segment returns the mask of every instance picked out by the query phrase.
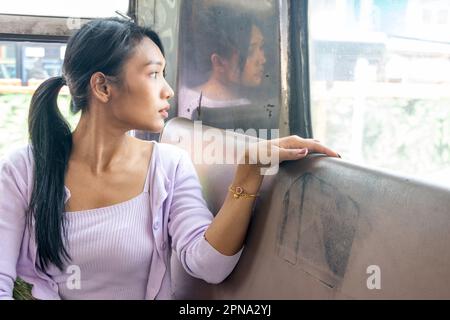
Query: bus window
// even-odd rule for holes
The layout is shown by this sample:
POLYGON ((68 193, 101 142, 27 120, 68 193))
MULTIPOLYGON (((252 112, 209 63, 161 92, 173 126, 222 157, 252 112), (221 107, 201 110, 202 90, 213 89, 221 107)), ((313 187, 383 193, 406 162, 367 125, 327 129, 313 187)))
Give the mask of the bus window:
POLYGON ((407 0, 386 1, 382 0, 361 1, 357 0, 316 0, 310 2, 310 45, 311 103, 314 137, 333 148, 341 150, 344 158, 367 165, 371 165, 415 175, 449 185, 450 175, 450 36, 448 32, 450 25, 450 2, 446 0, 432 1, 421 0, 417 1, 407 0))
POLYGON ((278 7, 276 1, 258 2, 257 7, 254 2, 231 1, 213 1, 196 0, 183 2, 180 23, 183 27, 180 31, 180 53, 178 99, 178 115, 194 120, 201 120, 206 124, 222 128, 258 129, 263 128, 278 128, 280 96, 278 26, 277 13, 278 7))
POLYGON ((56 76, 61 74, 61 69, 64 56, 65 45, 61 44, 37 44, 27 43, 23 45, 23 63, 24 73, 22 79, 30 84, 34 84, 39 83, 50 77, 56 76))
MULTIPOLYGON (((0 158, 2 158, 9 152, 27 144, 28 142, 27 124, 28 110, 31 100, 32 95, 37 86, 49 77, 60 75, 66 45, 61 43, 17 42, 0 42, 0 158)), ((79 115, 72 115, 69 110, 69 103, 70 99, 67 87, 63 87, 58 98, 58 105, 61 111, 73 128, 78 121, 79 115)))
POLYGON ((16 61, 16 48, 13 43, 8 43, 0 42, 0 83, 8 83, 11 79, 15 79, 17 74, 15 59, 16 61))

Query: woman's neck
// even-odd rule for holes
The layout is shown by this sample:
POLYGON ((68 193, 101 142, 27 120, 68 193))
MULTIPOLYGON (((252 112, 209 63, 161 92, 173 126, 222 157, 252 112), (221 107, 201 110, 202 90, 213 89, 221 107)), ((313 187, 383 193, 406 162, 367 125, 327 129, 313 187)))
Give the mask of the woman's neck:
POLYGON ((79 122, 72 136, 73 145, 70 160, 82 163, 87 166, 92 173, 96 175, 106 171, 109 171, 115 167, 122 165, 126 162, 130 152, 132 138, 126 134, 127 129, 113 126, 113 121, 108 121, 107 117, 102 116, 101 112, 95 112, 96 108, 89 108, 90 112, 83 112, 79 122))
POLYGON ((211 77, 207 82, 197 89, 202 92, 204 96, 210 99, 215 100, 225 101, 230 100, 234 100, 239 98, 239 93, 238 95, 239 90, 237 85, 233 84, 226 84, 219 80, 213 77, 211 77))

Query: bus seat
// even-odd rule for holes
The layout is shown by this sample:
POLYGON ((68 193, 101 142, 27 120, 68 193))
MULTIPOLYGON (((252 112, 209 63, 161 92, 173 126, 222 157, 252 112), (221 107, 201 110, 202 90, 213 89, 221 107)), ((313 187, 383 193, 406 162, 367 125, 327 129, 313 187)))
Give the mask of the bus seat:
MULTIPOLYGON (((302 160, 283 163, 276 176, 266 176, 261 191, 261 197, 257 200, 242 256, 234 271, 224 282, 218 285, 211 285, 187 275, 176 258, 172 257, 173 290, 177 299, 419 299, 450 298, 450 249, 450 190, 389 172, 360 166, 339 159, 313 154, 302 160)), ((220 209, 234 174, 235 165, 199 164, 194 161, 208 206, 214 214, 220 209)), ((212 128, 204 126, 199 129, 189 119, 175 118, 167 123, 159 141, 180 146, 190 152, 192 159, 198 160, 191 144, 198 141, 200 130, 204 135, 212 128)), ((240 144, 246 137, 228 132, 240 144)), ((203 138, 203 150, 212 143, 203 138)))

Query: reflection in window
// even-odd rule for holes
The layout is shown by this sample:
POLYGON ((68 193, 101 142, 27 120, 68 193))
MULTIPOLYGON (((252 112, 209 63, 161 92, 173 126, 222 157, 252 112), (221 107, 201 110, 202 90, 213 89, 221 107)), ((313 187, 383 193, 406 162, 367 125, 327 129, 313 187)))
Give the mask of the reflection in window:
POLYGON ((181 22, 181 57, 179 75, 178 102, 178 115, 194 120, 201 120, 205 123, 223 128, 278 128, 279 92, 279 49, 277 33, 277 18, 275 1, 257 2, 261 5, 256 7, 250 2, 193 0, 183 4, 181 22))
POLYGON ((450 1, 403 0, 389 1, 378 0, 366 1, 354 0, 330 1, 321 0, 310 2, 310 32, 311 94, 314 136, 342 153, 345 158, 364 164, 377 166, 427 178, 439 183, 450 185, 450 33, 450 21, 444 21, 444 13, 450 10, 450 1))

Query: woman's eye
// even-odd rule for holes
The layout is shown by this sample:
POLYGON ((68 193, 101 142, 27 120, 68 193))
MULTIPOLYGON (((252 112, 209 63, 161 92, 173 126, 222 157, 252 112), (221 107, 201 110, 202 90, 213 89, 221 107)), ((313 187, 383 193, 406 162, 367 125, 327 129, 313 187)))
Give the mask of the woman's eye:
POLYGON ((153 72, 150 74, 150 78, 151 77, 155 79, 157 79, 159 73, 157 72, 153 72))

